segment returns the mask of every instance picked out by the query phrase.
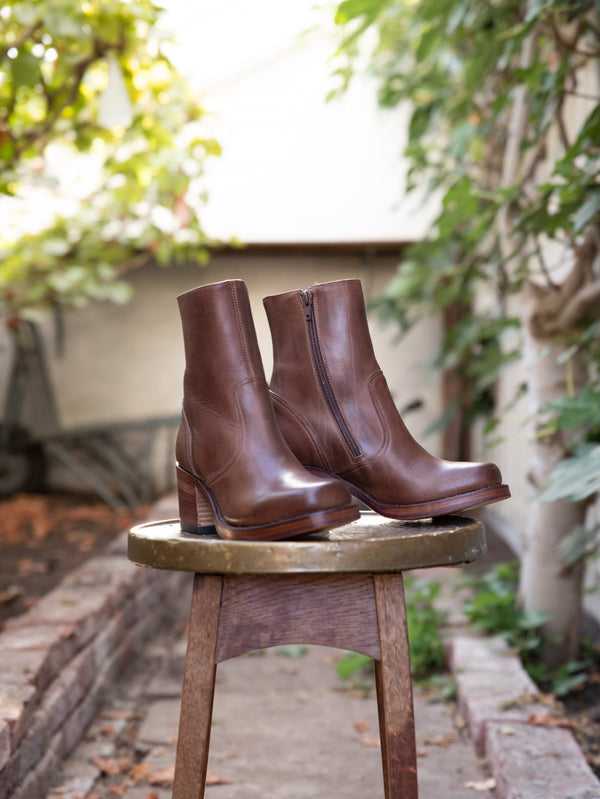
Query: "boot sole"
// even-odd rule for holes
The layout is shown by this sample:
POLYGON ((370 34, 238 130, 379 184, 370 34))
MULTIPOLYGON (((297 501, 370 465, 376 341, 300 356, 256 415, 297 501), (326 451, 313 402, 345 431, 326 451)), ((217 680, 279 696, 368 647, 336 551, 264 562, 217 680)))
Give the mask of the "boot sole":
POLYGON ((380 515, 397 520, 415 520, 427 518, 433 518, 484 505, 490 504, 510 498, 511 494, 509 486, 504 484, 484 487, 473 491, 429 501, 407 505, 382 503, 352 483, 333 473, 311 467, 310 471, 316 474, 320 473, 336 477, 343 482, 354 496, 380 515))
POLYGON ((195 476, 177 466, 177 478, 181 528, 183 532, 201 535, 218 533, 219 537, 230 540, 275 541, 342 526, 358 519, 360 515, 358 507, 353 504, 314 512, 309 514, 260 525, 238 526, 232 525, 224 519, 209 489, 195 476))

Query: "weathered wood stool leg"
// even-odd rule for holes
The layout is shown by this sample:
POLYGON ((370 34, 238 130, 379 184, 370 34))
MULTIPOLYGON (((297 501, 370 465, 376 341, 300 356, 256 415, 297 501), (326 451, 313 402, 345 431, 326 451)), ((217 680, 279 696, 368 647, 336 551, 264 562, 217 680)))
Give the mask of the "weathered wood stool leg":
POLYGON ((375 670, 382 756, 385 799, 417 799, 418 794, 413 699, 403 581, 401 573, 374 575, 381 659, 375 659, 375 670))
POLYGON ((216 673, 216 661, 215 656, 223 581, 221 576, 204 576, 195 574, 189 621, 188 641, 185 664, 173 791, 173 799, 203 799, 205 787, 216 673))
POLYGON ((317 576, 291 575, 284 577, 236 576, 224 578, 198 575, 194 578, 176 760, 173 799, 200 799, 204 796, 217 663, 256 648, 301 642, 346 648, 369 654, 374 657, 382 753, 383 777, 386 799, 418 799, 413 705, 404 592, 402 574, 317 576))

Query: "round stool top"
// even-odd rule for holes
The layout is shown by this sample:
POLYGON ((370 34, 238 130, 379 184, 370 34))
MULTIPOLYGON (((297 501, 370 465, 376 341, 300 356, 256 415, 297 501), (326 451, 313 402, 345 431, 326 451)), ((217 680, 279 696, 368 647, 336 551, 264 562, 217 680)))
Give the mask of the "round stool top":
POLYGON ((181 532, 179 520, 153 522, 133 527, 128 535, 128 558, 138 564, 159 568, 209 574, 259 574, 357 572, 387 573, 434 566, 470 563, 486 553, 485 529, 481 522, 463 517, 449 516, 430 521, 401 522, 385 518, 371 511, 361 511, 361 519, 344 526, 283 541, 261 542, 224 540, 214 535, 194 535, 181 532))

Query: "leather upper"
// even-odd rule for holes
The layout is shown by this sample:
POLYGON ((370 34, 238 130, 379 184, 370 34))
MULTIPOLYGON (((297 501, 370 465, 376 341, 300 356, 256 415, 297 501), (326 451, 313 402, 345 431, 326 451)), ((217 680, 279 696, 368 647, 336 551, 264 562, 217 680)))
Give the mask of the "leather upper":
POLYGON ((382 503, 410 505, 470 492, 484 487, 502 484, 498 467, 490 463, 458 463, 441 460, 427 452, 411 435, 397 410, 385 379, 376 360, 371 341, 360 280, 343 280, 313 285, 312 290, 314 319, 326 375, 346 424, 359 448, 358 455, 351 454, 334 418, 313 359, 301 293, 295 291, 265 298, 264 303, 272 333, 274 365, 270 387, 278 423, 285 439, 303 464, 331 471, 358 486, 382 503))
POLYGON ((258 525, 349 504, 350 494, 339 480, 311 475, 297 460, 282 437, 275 420, 262 365, 246 287, 242 280, 228 280, 194 289, 178 297, 183 333, 186 362, 182 419, 176 442, 176 458, 181 467, 201 480, 212 493, 224 517, 233 525, 258 525))

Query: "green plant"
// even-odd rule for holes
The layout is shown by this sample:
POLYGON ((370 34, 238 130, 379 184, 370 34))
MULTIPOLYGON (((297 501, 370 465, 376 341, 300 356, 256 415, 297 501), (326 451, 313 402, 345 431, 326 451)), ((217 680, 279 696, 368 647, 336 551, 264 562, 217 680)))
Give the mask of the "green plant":
POLYGON ((409 576, 406 581, 407 603, 407 621, 411 661, 411 671, 414 677, 418 679, 426 677, 430 673, 444 669, 444 649, 440 631, 446 615, 437 608, 435 603, 441 588, 441 583, 428 577, 416 578, 409 576))
MULTIPOLYGON (((429 578, 415 578, 409 575, 405 577, 406 597, 406 611, 412 674, 415 679, 422 680, 444 667, 444 650, 440 630, 446 615, 434 606, 442 584, 429 578)), ((357 653, 348 653, 337 661, 336 668, 338 675, 343 679, 350 679, 359 676, 372 674, 373 669, 372 660, 368 656, 357 653)))
POLYGON ((518 609, 517 594, 519 575, 519 565, 517 561, 497 565, 493 569, 478 577, 465 580, 473 591, 473 597, 464 603, 463 610, 473 625, 490 634, 502 634, 510 645, 516 649, 526 665, 540 656, 543 641, 541 629, 546 619, 545 614, 518 609))
POLYGON ((464 583, 470 587, 473 593, 472 597, 463 604, 463 611, 473 625, 483 630, 488 634, 500 634, 518 653, 525 668, 534 681, 542 688, 551 690, 558 698, 585 684, 588 677, 586 671, 592 663, 592 659, 570 660, 554 669, 549 669, 542 659, 544 638, 543 634, 544 614, 521 610, 518 605, 517 594, 519 579, 519 562, 515 561, 498 565, 481 576, 466 579, 464 583))
POLYGON ((345 680, 354 679, 358 676, 372 677, 374 673, 373 668, 373 662, 372 658, 361 653, 353 652, 347 652, 336 661, 336 671, 339 677, 345 680))

